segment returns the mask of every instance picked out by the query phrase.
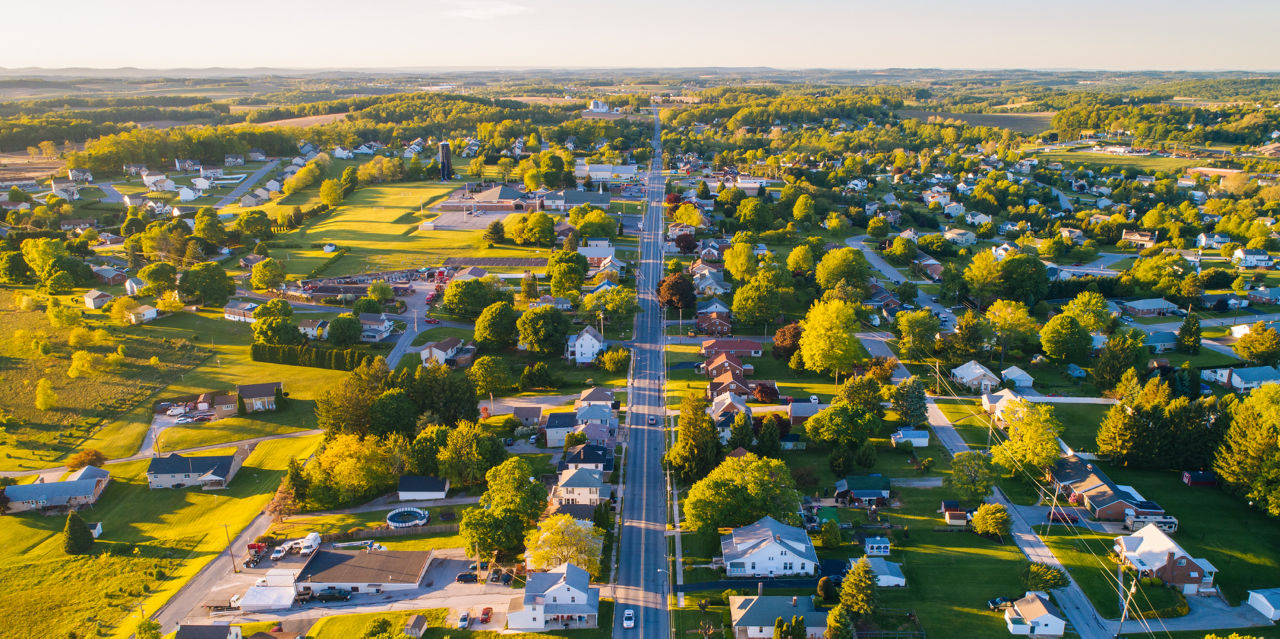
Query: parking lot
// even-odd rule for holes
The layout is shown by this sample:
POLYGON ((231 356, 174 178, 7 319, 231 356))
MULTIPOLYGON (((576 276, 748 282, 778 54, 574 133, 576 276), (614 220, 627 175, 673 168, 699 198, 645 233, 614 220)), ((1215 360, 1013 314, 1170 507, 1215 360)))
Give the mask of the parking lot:
POLYGON ((432 221, 437 230, 471 230, 484 229, 494 221, 500 221, 512 211, 496 211, 492 212, 478 211, 473 215, 465 211, 442 212, 432 221))

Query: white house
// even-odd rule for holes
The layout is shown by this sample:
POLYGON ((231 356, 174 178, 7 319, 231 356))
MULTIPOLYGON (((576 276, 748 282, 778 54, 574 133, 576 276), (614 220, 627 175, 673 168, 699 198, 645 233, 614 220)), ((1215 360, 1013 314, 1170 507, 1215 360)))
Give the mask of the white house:
POLYGON ((111 294, 93 288, 84 295, 84 301, 86 308, 93 309, 98 309, 104 306, 114 298, 111 294))
POLYGON ((259 305, 257 303, 244 301, 230 301, 224 308, 224 319, 231 321, 243 322, 253 324, 255 321, 253 314, 259 305))
POLYGON ((1268 619, 1274 622, 1280 620, 1280 588, 1269 588, 1267 589, 1260 589, 1250 590, 1246 603, 1262 614, 1268 619))
POLYGON ((867 557, 879 557, 888 556, 892 550, 891 540, 886 537, 868 537, 863 540, 864 552, 867 557))
POLYGON ((1065 631, 1065 618, 1043 593, 1027 592, 1024 597, 1014 602, 1005 612, 1006 627, 1012 635, 1042 636, 1062 636, 1065 631))
POLYGON ((156 308, 148 305, 140 305, 129 312, 129 319, 131 324, 140 324, 156 319, 158 312, 156 308))
POLYGON ((178 188, 178 196, 180 201, 185 202, 193 201, 201 196, 202 194, 196 190, 186 186, 178 188))
POLYGON ((557 485, 552 488, 550 499, 557 504, 581 504, 594 506, 604 502, 610 501, 611 491, 611 486, 606 482, 602 471, 584 468, 562 470, 558 479, 557 485))
POLYGON ((604 349, 604 337, 593 327, 588 326, 578 333, 568 336, 565 353, 565 358, 579 365, 591 364, 604 349))
POLYGON ((135 277, 130 277, 125 282, 125 287, 127 295, 139 295, 143 289, 147 286, 146 282, 139 278, 135 277))
POLYGON ((1010 366, 1002 371, 1001 375, 1004 381, 1011 382, 1015 388, 1031 388, 1034 381, 1031 375, 1024 370, 1017 366, 1010 366))
POLYGON ((351 159, 355 156, 353 152, 341 146, 336 146, 333 150, 332 154, 335 159, 351 159))
POLYGON ((733 529, 731 533, 721 537, 721 549, 727 577, 749 577, 799 575, 814 575, 818 567, 818 559, 813 544, 804 529, 784 524, 767 515, 753 524, 733 529))
MULTIPOLYGON (((906 587, 906 580, 900 563, 890 562, 880 557, 865 557, 875 576, 878 587, 906 587)), ((850 558, 850 566, 856 565, 858 560, 850 558)))
POLYGON ((447 361, 455 356, 463 346, 463 341, 457 337, 450 337, 427 345, 420 353, 420 357, 424 365, 435 364, 443 366, 447 366, 447 361))
POLYGON ((1254 367, 1242 367, 1229 369, 1228 385, 1236 392, 1244 392, 1255 389, 1266 384, 1280 383, 1280 371, 1271 366, 1256 366, 1254 367))
POLYGON ((547 413, 547 420, 543 428, 545 435, 546 446, 554 448, 560 448, 564 446, 567 435, 572 432, 577 425, 575 413, 563 412, 547 413))
POLYGON ((975 391, 982 393, 988 393, 1000 384, 1000 379, 992 372, 984 366, 973 360, 972 360, 952 370, 951 375, 952 380, 975 391))
POLYGON ((1233 254, 1233 261, 1242 267, 1249 268, 1263 268, 1270 267, 1272 263, 1272 259, 1267 251, 1260 249, 1237 248, 1233 254))
POLYGON ((976 243, 976 235, 972 232, 962 229, 957 229, 953 228, 945 231, 943 235, 946 240, 960 247, 971 246, 976 243))
POLYGON ((827 611, 816 610, 811 597, 803 596, 799 597, 775 595, 771 596, 731 596, 728 600, 735 639, 771 639, 774 635, 774 623, 780 617, 789 622, 793 616, 801 616, 805 622, 805 635, 807 639, 816 639, 823 636, 826 628, 827 611))
POLYGON ((577 628, 593 628, 597 626, 600 590, 590 587, 590 575, 583 569, 567 563, 547 572, 536 572, 528 575, 523 597, 513 598, 507 613, 507 629, 516 631, 535 632, 552 629, 577 628))
POLYGON ((1191 557, 1186 551, 1154 523, 1149 523, 1132 535, 1115 537, 1113 550, 1125 565, 1134 569, 1142 577, 1154 576, 1187 595, 1206 593, 1216 593, 1214 582, 1217 570, 1207 559, 1191 557))
POLYGON ((891 440, 894 447, 902 445, 909 444, 916 448, 922 448, 928 446, 930 435, 929 431, 920 429, 902 428, 891 435, 891 440))
POLYGON ((613 258, 615 254, 615 248, 609 239, 605 238, 585 238, 583 242, 579 247, 577 252, 587 258, 613 258))
POLYGON ((970 225, 977 226, 983 224, 992 222, 991 216, 982 213, 970 212, 965 215, 966 220, 970 225))
POLYGON ((1210 249, 1219 249, 1224 245, 1231 241, 1229 236, 1222 234, 1209 234, 1201 233, 1195 239, 1195 245, 1197 248, 1210 249))
POLYGON ((449 491, 450 483, 448 479, 426 476, 406 475, 400 477, 398 488, 398 500, 403 501, 432 500, 444 499, 449 491))

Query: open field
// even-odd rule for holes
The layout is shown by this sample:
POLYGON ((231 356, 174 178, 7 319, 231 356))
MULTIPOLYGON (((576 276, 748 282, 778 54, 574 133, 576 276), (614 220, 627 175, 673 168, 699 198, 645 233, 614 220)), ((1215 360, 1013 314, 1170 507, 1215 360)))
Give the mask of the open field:
POLYGON ((1011 129, 1016 132, 1026 134, 1037 134, 1050 129, 1053 112, 1012 113, 957 113, 916 110, 897 110, 900 117, 926 120, 931 117, 937 117, 963 121, 972 126, 982 126, 1011 129))
POLYGON ((349 114, 345 113, 338 113, 299 117, 255 123, 251 126, 268 127, 307 127, 331 123, 339 121, 345 118, 349 114))
POLYGON ((88 636, 127 636, 132 633, 132 622, 117 626, 140 606, 147 611, 154 611, 207 563, 220 558, 226 547, 226 531, 242 530, 260 511, 274 492, 290 459, 308 457, 319 443, 319 436, 263 442, 253 451, 227 491, 149 490, 145 480, 146 461, 110 465, 112 480, 95 507, 81 514, 87 522, 101 521, 105 532, 96 545, 97 555, 70 557, 63 552, 61 534, 64 518, 27 513, 0 517, 0 578, 6 584, 24 584, 23 588, 7 588, 0 592, 0 609, 26 611, 23 615, 11 617, 6 632, 16 636, 62 637, 71 629, 88 636), (106 552, 114 547, 120 554, 106 552))
POLYGON ((1164 157, 1116 155, 1083 151, 1052 151, 1035 153, 1035 156, 1043 162, 1057 161, 1065 163, 1074 163, 1095 166, 1117 166, 1153 172, 1173 172, 1204 163, 1200 160, 1164 157))

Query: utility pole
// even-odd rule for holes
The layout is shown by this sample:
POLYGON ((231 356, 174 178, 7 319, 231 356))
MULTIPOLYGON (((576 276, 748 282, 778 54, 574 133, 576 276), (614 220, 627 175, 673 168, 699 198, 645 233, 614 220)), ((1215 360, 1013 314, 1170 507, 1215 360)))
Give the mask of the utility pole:
MULTIPOLYGON (((1122 632, 1124 622, 1125 622, 1130 603, 1137 589, 1139 580, 1135 578, 1132 583, 1127 596, 1121 596, 1121 607, 1122 605, 1121 615, 1116 632, 1112 638, 1119 639, 1122 632)), ((1117 567, 1120 590, 1121 593, 1123 590, 1124 579, 1123 566, 1121 565, 1117 567)))
POLYGON ((234 552, 229 535, 228 524, 223 524, 226 539, 228 554, 234 573, 239 573, 239 571, 234 558, 234 552))

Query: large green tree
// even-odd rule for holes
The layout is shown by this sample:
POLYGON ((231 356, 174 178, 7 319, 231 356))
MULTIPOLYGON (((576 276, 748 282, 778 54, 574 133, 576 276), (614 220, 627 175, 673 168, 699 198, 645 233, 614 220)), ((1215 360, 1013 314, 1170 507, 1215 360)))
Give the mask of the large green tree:
POLYGON ((1091 345, 1091 338, 1087 329, 1073 316, 1064 313, 1053 317, 1045 325, 1040 335, 1042 348, 1047 357, 1062 364, 1072 363, 1083 364, 1087 362, 1091 345))
POLYGON ((518 334, 516 325, 519 315, 515 310, 510 302, 502 301, 487 306, 477 319, 475 325, 474 337, 478 345, 485 350, 497 351, 512 347, 516 344, 518 334))
POLYGON ((873 614, 878 606, 878 598, 876 577, 867 559, 864 557, 853 564, 847 572, 842 583, 839 598, 840 607, 853 617, 865 617, 873 614))
POLYGON ((440 472, 456 486, 470 486, 479 484, 485 477, 487 472, 505 460, 507 453, 500 440, 485 428, 474 422, 463 421, 449 434, 445 447, 439 452, 438 463, 440 472))
POLYGON ((727 458, 704 478, 692 485, 683 503, 685 522, 690 529, 701 531, 712 531, 722 527, 737 527, 752 523, 765 516, 770 516, 782 522, 796 524, 799 507, 799 494, 793 487, 791 475, 785 463, 777 459, 763 458, 750 453, 744 456, 727 458))
POLYGON ((834 299, 816 303, 810 308, 801 324, 800 352, 806 367, 810 370, 832 374, 838 379, 841 373, 851 373, 855 365, 866 356, 856 334, 860 325, 856 305, 844 300, 834 299))
POLYGON ((817 265, 815 273, 816 281, 823 289, 828 290, 838 287, 841 283, 856 289, 865 289, 869 280, 871 273, 870 265, 860 250, 850 247, 844 247, 826 253, 817 265))
POLYGON ((676 441, 668 450, 665 456, 665 460, 677 478, 686 483, 692 482, 702 478, 713 468, 720 458, 720 442, 718 433, 707 411, 707 402, 697 393, 691 393, 682 400, 676 441))
POLYGON ((1022 472, 1038 479, 1061 455, 1057 439, 1063 429, 1050 405, 1017 400, 1003 411, 1007 439, 991 448, 993 462, 1013 473, 1022 472))
POLYGON ((528 351, 536 355, 545 356, 557 355, 564 350, 570 325, 568 317, 561 311, 552 306, 543 306, 524 312, 517 321, 517 326, 520 344, 528 351))
POLYGON ((990 458, 984 453, 977 451, 964 451, 955 455, 952 461, 952 473, 945 480, 946 485, 956 491, 968 500, 980 500, 990 493, 991 488, 999 477, 990 458))

